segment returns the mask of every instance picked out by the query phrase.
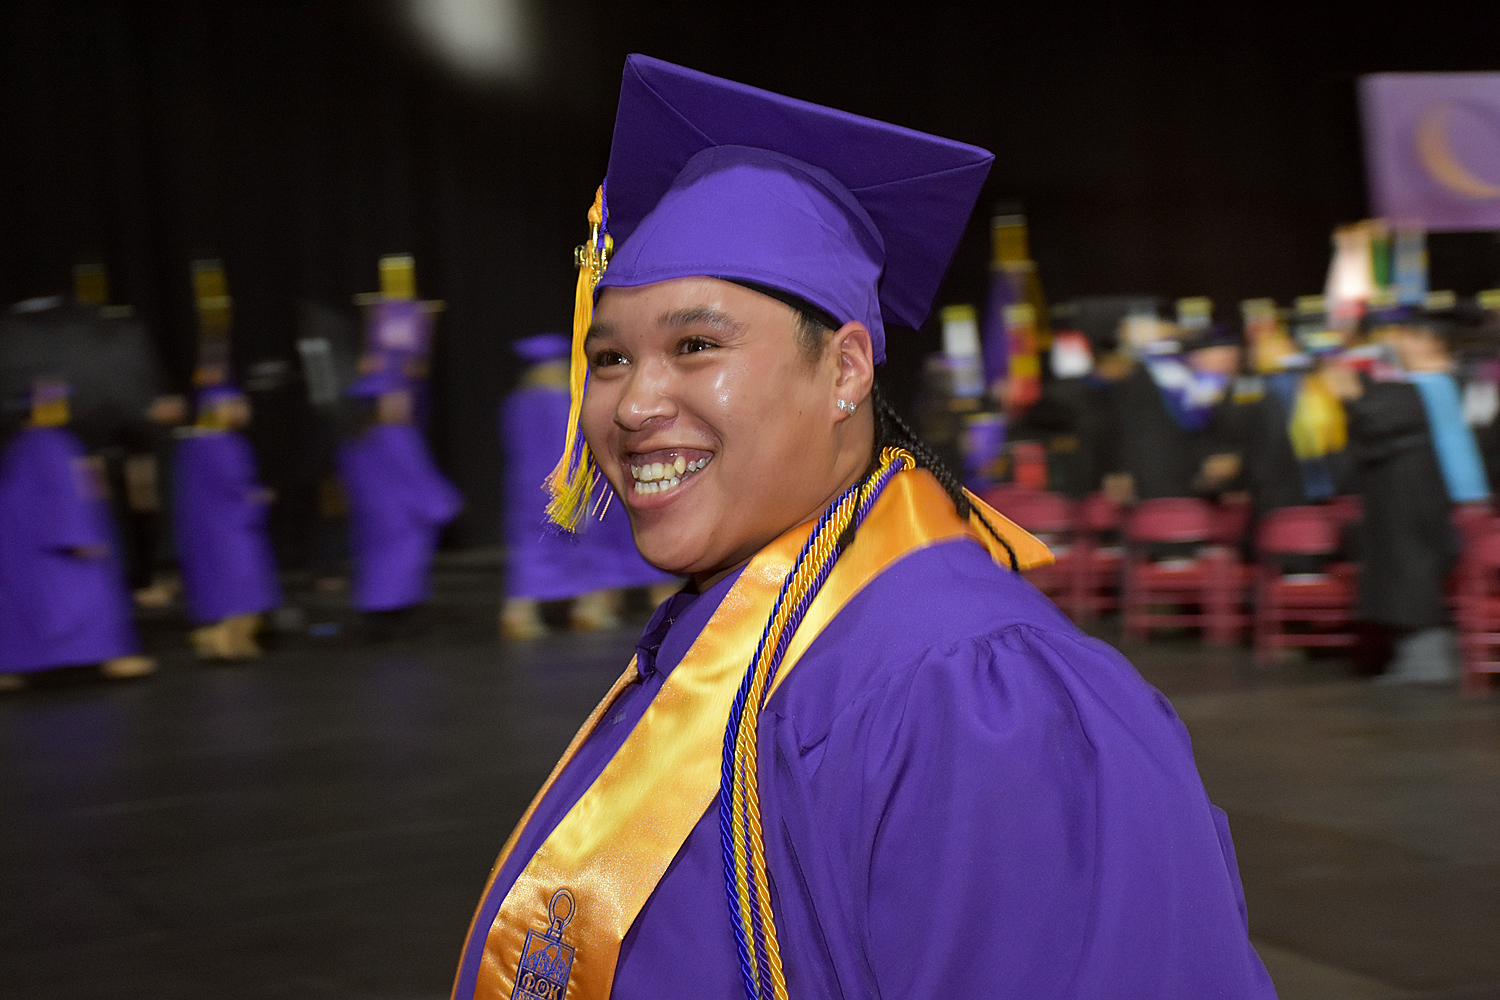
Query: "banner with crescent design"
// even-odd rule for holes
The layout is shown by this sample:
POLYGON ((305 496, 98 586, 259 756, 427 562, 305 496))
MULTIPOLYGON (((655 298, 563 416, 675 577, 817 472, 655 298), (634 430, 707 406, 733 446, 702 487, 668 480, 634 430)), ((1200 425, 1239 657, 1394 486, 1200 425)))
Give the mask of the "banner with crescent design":
POLYGON ((1398 225, 1437 231, 1466 230, 1500 230, 1500 73, 1387 73, 1361 77, 1360 96, 1372 213, 1398 225))

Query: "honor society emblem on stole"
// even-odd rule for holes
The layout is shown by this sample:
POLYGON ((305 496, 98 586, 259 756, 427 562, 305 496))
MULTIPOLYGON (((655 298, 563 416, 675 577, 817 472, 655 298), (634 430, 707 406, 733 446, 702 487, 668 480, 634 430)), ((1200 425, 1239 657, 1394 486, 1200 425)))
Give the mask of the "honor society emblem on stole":
POLYGON ((548 906, 550 925, 545 931, 534 929, 528 930, 523 946, 510 1000, 564 1000, 574 955, 574 948, 562 942, 563 931, 574 915, 576 904, 572 893, 566 888, 560 888, 553 895, 548 906))

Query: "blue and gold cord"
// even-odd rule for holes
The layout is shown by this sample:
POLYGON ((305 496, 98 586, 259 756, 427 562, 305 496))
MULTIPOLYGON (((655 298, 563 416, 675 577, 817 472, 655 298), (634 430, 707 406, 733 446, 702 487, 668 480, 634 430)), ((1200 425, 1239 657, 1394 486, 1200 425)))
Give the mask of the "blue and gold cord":
POLYGON ((759 718, 792 637, 840 555, 840 539, 858 527, 894 474, 917 464, 909 452, 887 447, 874 474, 842 493, 822 515, 783 582, 772 613, 731 708, 725 734, 720 798, 721 830, 729 905, 748 1000, 787 1000, 787 992, 769 890, 757 779, 759 718))

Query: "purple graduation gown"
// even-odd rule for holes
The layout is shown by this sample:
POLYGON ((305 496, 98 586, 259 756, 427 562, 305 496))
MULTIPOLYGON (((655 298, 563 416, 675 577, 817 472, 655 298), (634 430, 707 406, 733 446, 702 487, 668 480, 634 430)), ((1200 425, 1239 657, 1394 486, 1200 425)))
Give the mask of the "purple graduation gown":
POLYGON ((281 597, 274 558, 266 531, 267 504, 260 497, 263 487, 258 483, 253 452, 244 437, 231 431, 200 431, 181 439, 176 447, 173 480, 175 494, 173 510, 178 554, 188 613, 199 624, 215 623, 235 615, 262 613, 280 605, 281 597))
POLYGON ((139 647, 132 620, 132 607, 117 552, 109 511, 83 462, 86 449, 73 433, 60 427, 24 428, 11 440, 0 460, 0 673, 27 672, 62 666, 92 664, 138 652, 139 647), (70 549, 103 546, 109 553, 102 558, 78 558, 70 549))
MULTIPOLYGON (((1207 798, 1193 762, 1187 733, 1170 706, 1113 647, 1084 635, 1026 581, 997 567, 977 544, 964 540, 938 544, 905 557, 860 593, 815 641, 762 714, 759 770, 773 899, 790 995, 797 1000, 828 997, 1224 997, 1274 997, 1274 989, 1249 942, 1243 896, 1225 817, 1207 798)), ((680 850, 623 941, 613 989, 615 998, 687 997, 738 1000, 744 996, 726 901, 717 800, 680 850)), ((614 754, 732 584, 731 577, 697 598, 679 594, 659 609, 639 647, 638 675, 553 786, 483 903, 460 965, 457 996, 469 998, 493 913, 531 855, 614 754)))
POLYGON ((418 430, 414 425, 381 423, 340 445, 337 467, 349 500, 354 606, 363 611, 395 610, 418 604, 427 596, 428 570, 441 528, 462 509, 462 497, 436 467, 418 430))
POLYGON ((550 386, 527 386, 512 394, 504 403, 500 428, 506 447, 505 531, 507 546, 506 596, 546 601, 570 598, 601 589, 649 586, 674 579, 646 563, 636 548, 623 504, 612 500, 602 521, 589 516, 575 539, 548 528, 546 514, 547 494, 542 486, 564 446, 569 403, 567 389, 550 386))

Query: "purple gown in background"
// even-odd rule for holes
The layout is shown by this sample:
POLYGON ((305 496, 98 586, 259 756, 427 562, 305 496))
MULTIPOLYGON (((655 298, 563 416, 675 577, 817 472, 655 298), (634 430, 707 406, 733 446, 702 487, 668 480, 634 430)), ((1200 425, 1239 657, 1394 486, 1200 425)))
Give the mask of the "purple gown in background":
POLYGON ((188 614, 198 624, 216 623, 232 616, 265 612, 280 606, 281 596, 274 557, 266 531, 267 504, 257 477, 253 451, 242 435, 231 431, 196 431, 177 442, 174 465, 174 528, 188 614))
POLYGON ((62 427, 23 428, 10 442, 0 460, 0 673, 20 673, 62 666, 93 664, 139 652, 130 599, 119 560, 108 508, 84 463, 85 449, 76 436, 62 427), (80 558, 71 551, 82 548, 103 549, 104 557, 80 558))
MULTIPOLYGON (((1206 798, 1185 731, 1169 704, 1113 647, 1085 635, 1021 577, 998 568, 978 545, 963 539, 912 552, 861 591, 821 634, 770 701, 760 721, 760 784, 775 913, 790 995, 795 998, 939 997, 1031 998, 1044 997, 1274 998, 1274 989, 1248 939, 1244 901, 1225 816, 1206 798)), ((717 800, 692 831, 623 941, 612 994, 617 999, 689 997, 740 1000, 744 994, 727 905, 717 800)), ((637 649, 639 678, 612 707, 544 799, 483 903, 460 966, 457 996, 469 998, 493 913, 533 853, 613 756, 732 585, 732 576, 699 597, 678 594, 659 609, 637 649)))
POLYGON ((379 423, 341 445, 336 462, 349 501, 354 606, 363 611, 395 610, 419 604, 427 596, 429 568, 441 528, 458 514, 463 505, 461 496, 436 467, 418 429, 411 424, 379 423))
POLYGON ((636 549, 624 505, 613 499, 602 522, 589 515, 575 539, 547 527, 545 482, 564 446, 570 395, 565 387, 538 385, 521 388, 506 400, 502 410, 501 429, 506 450, 505 503, 505 533, 507 545, 507 596, 543 601, 560 600, 603 589, 652 586, 675 578, 647 564, 636 549))

